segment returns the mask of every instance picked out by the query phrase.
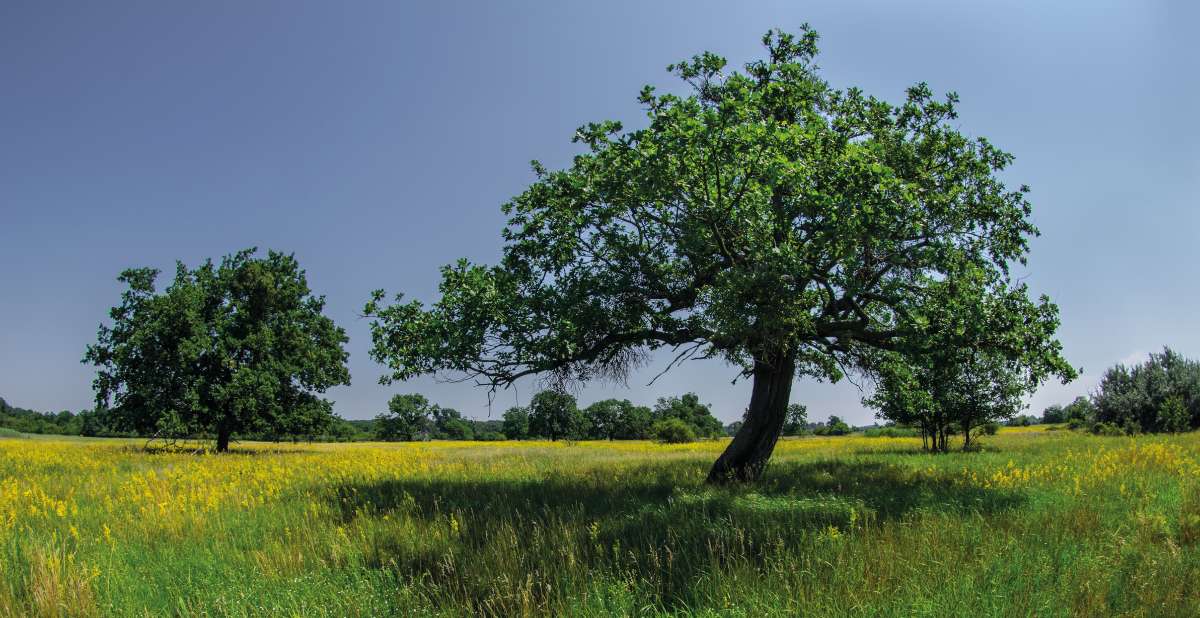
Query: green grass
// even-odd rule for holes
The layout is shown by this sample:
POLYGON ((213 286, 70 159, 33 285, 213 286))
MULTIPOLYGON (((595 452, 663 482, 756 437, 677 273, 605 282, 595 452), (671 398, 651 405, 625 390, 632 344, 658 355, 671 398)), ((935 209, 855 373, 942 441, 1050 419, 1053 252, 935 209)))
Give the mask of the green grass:
POLYGON ((13 429, 5 427, 0 427, 0 438, 21 438, 25 435, 13 429))
POLYGON ((1062 616, 1133 615, 1192 616, 1200 614, 1200 436, 1106 438, 1022 428, 986 438, 983 453, 926 455, 911 438, 803 438, 783 441, 764 482, 748 487, 709 488, 702 479, 724 441, 671 446, 648 443, 444 443, 428 445, 245 445, 227 456, 140 452, 141 443, 97 440, 7 442, 0 445, 0 523, 0 567, 0 614, 149 615, 567 615, 1062 616))

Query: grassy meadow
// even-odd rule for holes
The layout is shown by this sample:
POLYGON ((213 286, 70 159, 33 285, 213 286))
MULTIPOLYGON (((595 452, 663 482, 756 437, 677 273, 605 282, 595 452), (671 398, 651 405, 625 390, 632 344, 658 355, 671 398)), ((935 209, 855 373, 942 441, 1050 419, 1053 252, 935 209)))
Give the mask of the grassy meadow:
POLYGON ((1009 616, 1200 615, 1200 434, 1110 439, 1036 427, 987 437, 983 453, 931 455, 920 452, 917 438, 789 438, 779 445, 765 481, 754 486, 714 489, 702 481, 725 441, 668 446, 645 442, 236 445, 235 452, 219 456, 180 451, 145 452, 140 441, 0 437, 0 615, 87 616, 659 615, 1009 616))

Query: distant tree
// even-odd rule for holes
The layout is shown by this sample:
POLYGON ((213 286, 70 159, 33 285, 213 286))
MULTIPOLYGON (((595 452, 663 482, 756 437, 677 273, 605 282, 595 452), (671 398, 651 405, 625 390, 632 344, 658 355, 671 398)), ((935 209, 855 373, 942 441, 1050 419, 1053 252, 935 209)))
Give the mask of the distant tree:
POLYGON ((1092 422, 1096 415, 1096 411, 1095 407, 1090 399, 1083 396, 1079 396, 1069 404, 1063 408, 1063 422, 1073 422, 1077 424, 1086 424, 1092 422))
POLYGON ((691 425, 695 435, 702 437, 719 437, 723 432, 723 425, 712 413, 708 406, 700 402, 699 397, 694 393, 688 393, 680 397, 659 398, 653 410, 655 421, 677 418, 691 425))
POLYGON ((686 443, 695 441, 697 436, 693 425, 679 418, 670 417, 656 421, 651 427, 650 434, 656 440, 664 443, 673 444, 686 443))
POLYGON ((740 429, 744 421, 735 421, 726 425, 724 429, 725 435, 731 437, 735 435, 740 429))
POLYGON ((1052 424, 1063 423, 1067 421, 1067 417, 1063 405, 1055 404, 1044 409, 1041 419, 1043 423, 1052 424))
POLYGON ((438 433, 438 437, 442 439, 455 440, 474 440, 474 433, 472 425, 464 419, 460 418, 452 418, 447 420, 442 424, 438 433))
POLYGON ((431 425, 431 436, 436 439, 451 440, 460 440, 469 439, 473 433, 469 425, 457 409, 445 407, 435 406, 430 409, 431 425))
POLYGON ((529 413, 527 409, 522 407, 512 407, 505 411, 503 415, 503 428, 502 432, 508 439, 515 440, 521 440, 529 437, 529 413))
MULTIPOLYGON (((710 483, 759 478, 783 429, 791 387, 797 376, 842 377, 841 368, 869 369, 873 355, 921 332, 913 310, 929 303, 928 290, 952 267, 965 263, 1007 279, 1010 264, 1023 262, 1034 228, 1024 188, 1009 190, 999 177, 1013 158, 986 140, 970 138, 959 131, 955 95, 938 100, 925 83, 910 88, 904 101, 893 105, 855 89, 834 90, 817 74, 817 33, 805 26, 798 35, 773 31, 764 37, 765 54, 739 71, 709 52, 669 67, 687 86, 661 94, 647 86, 639 96, 649 119, 629 132, 617 121, 581 126, 574 138, 587 148, 565 170, 551 171, 534 162, 535 182, 503 208, 509 216, 501 265, 488 267, 462 261, 444 268, 440 299, 431 307, 399 297, 389 305, 380 289, 364 308, 372 318, 373 355, 398 380, 441 371, 459 372, 495 388, 538 373, 560 381, 625 376, 652 350, 670 347, 681 359, 696 355, 726 360, 752 382, 749 411, 740 430, 709 472, 710 483)), ((1031 303, 1020 286, 1019 314, 1031 303)))
POLYGON ((643 406, 637 406, 628 400, 608 399, 593 403, 584 410, 584 414, 589 424, 589 437, 595 439, 644 439, 648 437, 649 429, 653 421, 652 410, 643 406))
POLYGON ((532 399, 529 408, 529 432, 531 436, 545 438, 552 440, 567 439, 578 439, 584 437, 587 431, 586 420, 582 412, 578 410, 575 398, 567 393, 551 390, 538 392, 532 399))
POLYGON ((1169 432, 1184 431, 1200 427, 1200 362, 1187 359, 1167 347, 1162 353, 1152 354, 1146 362, 1130 367, 1118 365, 1105 372, 1092 399, 1096 421, 1126 428, 1126 431, 1169 432))
POLYGON ((583 410, 589 424, 588 437, 592 439, 612 440, 617 437, 620 427, 622 401, 615 399, 608 399, 595 402, 583 410))
POLYGON ((338 442, 345 442, 352 441, 356 437, 358 432, 354 426, 344 419, 340 417, 335 416, 330 424, 327 435, 330 440, 338 442))
POLYGON ((649 439, 650 428, 654 421, 654 414, 650 407, 635 405, 627 400, 622 400, 619 409, 619 415, 616 433, 614 437, 618 439, 649 439))
POLYGON ((219 266, 208 261, 192 271, 179 262, 173 283, 160 293, 154 286, 159 270, 147 268, 125 270, 117 279, 128 286, 119 305, 111 310, 112 326, 101 325, 97 343, 88 347, 83 360, 99 368, 94 384, 98 407, 112 407, 112 421, 121 428, 145 434, 215 434, 217 451, 227 451, 231 436, 239 432, 290 432, 310 430, 313 423, 326 424, 332 415, 331 403, 315 396, 333 386, 349 383, 345 332, 323 314, 325 300, 311 294, 304 272, 293 256, 272 251, 264 258, 256 258, 254 248, 225 257, 219 266))
POLYGON ((852 432, 852 428, 843 420, 839 416, 831 415, 825 425, 826 429, 826 435, 847 435, 852 432))
POLYGON ((1039 422, 1039 418, 1029 415, 1018 415, 1008 420, 1007 424, 1008 426, 1019 427, 1026 427, 1034 425, 1039 422))
POLYGON ((804 433, 808 423, 807 412, 806 406, 796 403, 788 405, 787 412, 787 419, 784 426, 784 435, 795 436, 804 433))
POLYGON ((381 440, 413 441, 430 430, 432 412, 435 407, 421 394, 396 394, 388 401, 388 411, 377 416, 375 422, 376 437, 381 440))

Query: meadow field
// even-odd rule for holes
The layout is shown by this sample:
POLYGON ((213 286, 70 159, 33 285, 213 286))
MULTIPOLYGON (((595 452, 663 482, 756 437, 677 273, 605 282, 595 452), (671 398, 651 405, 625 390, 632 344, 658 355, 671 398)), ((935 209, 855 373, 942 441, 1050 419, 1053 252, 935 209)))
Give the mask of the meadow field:
POLYGON ((986 437, 983 453, 923 454, 916 439, 849 437, 784 439, 762 484, 716 489, 702 483, 724 440, 669 446, 647 442, 499 443, 238 444, 229 455, 205 455, 182 450, 147 452, 140 441, 0 437, 0 615, 69 616, 685 615, 980 616, 1200 616, 1200 434, 1111 439, 1037 427, 986 437))

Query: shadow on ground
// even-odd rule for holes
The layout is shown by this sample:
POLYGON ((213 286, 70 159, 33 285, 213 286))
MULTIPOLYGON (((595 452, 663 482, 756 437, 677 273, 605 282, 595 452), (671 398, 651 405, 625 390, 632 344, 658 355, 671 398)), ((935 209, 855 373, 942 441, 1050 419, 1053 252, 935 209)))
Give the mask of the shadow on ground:
POLYGON ((493 581, 498 571, 538 574, 559 578, 576 566, 582 579, 596 573, 636 573, 654 582, 655 603, 663 609, 694 604, 694 580, 729 568, 758 569, 830 534, 850 534, 863 527, 924 512, 968 512, 986 514, 1014 508, 1025 499, 1020 493, 988 490, 956 483, 950 478, 915 473, 912 467, 869 461, 824 461, 774 465, 765 481, 747 486, 709 487, 697 481, 681 484, 679 480, 702 478, 694 468, 697 462, 671 462, 583 475, 550 473, 539 479, 466 478, 403 479, 341 487, 334 499, 343 524, 352 525, 359 517, 407 519, 419 530, 436 530, 453 515, 458 524, 445 543, 417 542, 408 538, 378 538, 370 566, 394 569, 406 578, 430 580, 445 575, 444 554, 457 553, 481 564, 471 575, 459 573, 452 585, 462 602, 480 601, 496 594, 493 581))

